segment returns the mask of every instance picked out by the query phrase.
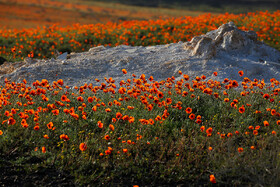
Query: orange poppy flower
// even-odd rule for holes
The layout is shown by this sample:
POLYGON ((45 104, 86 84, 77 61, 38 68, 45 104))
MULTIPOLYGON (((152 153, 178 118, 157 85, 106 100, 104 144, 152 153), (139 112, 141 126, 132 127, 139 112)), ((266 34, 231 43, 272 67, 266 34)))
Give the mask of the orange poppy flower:
POLYGON ((239 111, 240 113, 244 113, 245 111, 245 107, 243 106, 239 108, 239 111))
POLYGON ((212 183, 216 183, 216 180, 214 175, 210 175, 210 182, 212 183))
POLYGON ((232 133, 228 133, 227 136, 228 138, 229 136, 229 138, 233 136, 233 134, 232 133))
POLYGON ((107 140, 111 139, 110 138, 110 136, 109 135, 105 135, 104 139, 107 140))
POLYGON ((97 124, 99 128, 103 128, 103 123, 100 121, 98 121, 97 124))
POLYGON ((108 108, 104 110, 107 112, 111 112, 111 110, 112 109, 108 108))
POLYGON ((65 141, 69 140, 69 139, 68 135, 64 134, 62 134, 60 135, 60 139, 61 139, 65 141))
POLYGON ((263 98, 268 99, 270 98, 270 95, 269 94, 265 94, 264 93, 263 98))
POLYGON ((186 113, 190 114, 192 112, 192 108, 188 107, 187 107, 185 111, 186 111, 186 113))
POLYGON ((120 112, 117 112, 116 115, 116 119, 121 119, 122 115, 120 112))
POLYGON ((64 83, 62 79, 60 79, 57 81, 58 85, 59 83, 62 87, 64 83))
POLYGON ((207 134, 211 134, 213 130, 212 127, 209 127, 206 131, 207 134))
POLYGON ((112 123, 115 123, 117 121, 116 118, 112 118, 112 123))
POLYGON ((123 74, 127 74, 127 70, 126 69, 122 69, 123 74))
POLYGON ((46 153, 46 147, 42 147, 42 153, 46 153))
POLYGON ((58 115, 59 114, 59 110, 57 109, 53 110, 52 111, 53 115, 58 115))
POLYGON ((77 97, 77 100, 81 102, 85 101, 84 100, 82 96, 78 96, 80 97, 77 97))
POLYGON ((109 126, 109 127, 113 132, 115 128, 114 127, 111 123, 109 126))
POLYGON ((231 104, 231 107, 237 108, 236 104, 233 102, 231 102, 230 106, 231 104))
POLYGON ((37 125, 35 125, 34 128, 34 130, 38 131, 39 130, 39 126, 37 125))
POLYGON ((105 153, 106 155, 110 155, 111 153, 111 151, 110 150, 106 150, 105 153))
POLYGON ((49 122, 47 125, 48 129, 52 129, 53 127, 53 122, 49 122))
POLYGON ((85 151, 87 149, 87 145, 85 143, 81 143, 79 146, 79 148, 81 151, 85 151))
POLYGON ((85 114, 84 116, 83 114, 82 119, 87 120, 87 118, 85 114))
POLYGON ((148 111, 151 111, 153 108, 153 104, 149 104, 147 107, 148 111))
POLYGON ((224 98, 224 102, 229 102, 229 98, 224 98))
POLYGON ((162 92, 158 92, 158 96, 159 98, 163 98, 164 94, 162 92))
POLYGON ((202 133, 205 129, 205 126, 201 126, 200 129, 202 133))
POLYGON ((275 115, 276 114, 276 110, 274 109, 271 110, 271 115, 275 115))
POLYGON ((239 153, 243 152, 245 150, 241 147, 239 147, 238 150, 239 153))
POLYGON ((14 125, 16 122, 16 120, 12 118, 9 118, 8 121, 8 125, 14 125))
POLYGON ((61 101, 66 101, 67 100, 67 96, 66 95, 62 95, 61 97, 61 101))
POLYGON ((132 106, 127 106, 127 109, 132 110, 135 108, 132 106))
POLYGON ((97 106, 93 106, 92 109, 94 112, 97 111, 97 106))
POLYGON ((265 127, 269 126, 269 122, 268 121, 264 121, 263 123, 265 127))
POLYGON ((202 120, 201 119, 197 119, 196 122, 197 124, 201 124, 202 120))
POLYGON ((244 72, 242 71, 237 72, 239 73, 239 74, 241 78, 244 74, 244 72))
POLYGON ((49 136, 47 135, 42 136, 46 139, 49 139, 49 136))
POLYGON ((194 115, 193 113, 189 115, 189 117, 192 121, 193 120, 195 119, 195 113, 194 115))
POLYGON ((122 118, 122 120, 124 120, 128 121, 130 118, 128 115, 124 115, 122 118))
POLYGON ((91 103, 92 103, 94 99, 92 98, 94 97, 88 97, 88 102, 91 103))

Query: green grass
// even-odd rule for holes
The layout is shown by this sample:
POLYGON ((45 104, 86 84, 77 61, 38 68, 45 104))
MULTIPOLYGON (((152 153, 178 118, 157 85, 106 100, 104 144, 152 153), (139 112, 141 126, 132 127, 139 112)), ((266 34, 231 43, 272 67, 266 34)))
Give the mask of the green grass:
MULTIPOLYGON (((279 145, 280 141, 279 134, 280 126, 276 124, 279 119, 279 95, 274 95, 266 100, 261 93, 276 93, 266 87, 262 89, 256 88, 248 89, 245 91, 255 91, 245 96, 240 96, 240 89, 231 88, 227 90, 228 96, 222 94, 225 89, 223 83, 221 88, 215 86, 212 91, 219 94, 217 98, 212 95, 204 93, 195 85, 192 90, 184 86, 186 82, 181 86, 173 84, 170 96, 166 87, 164 92, 164 85, 152 83, 150 87, 138 85, 134 85, 138 93, 137 99, 128 93, 120 94, 116 88, 116 94, 110 94, 93 87, 76 90, 67 89, 63 86, 54 86, 54 90, 48 90, 45 86, 46 94, 33 95, 35 87, 28 89, 20 89, 19 93, 11 93, 15 89, 8 85, 2 88, 2 97, 7 97, 8 104, 3 103, 0 111, 2 124, 0 128, 4 133, 0 137, 0 166, 5 167, 7 162, 14 167, 20 167, 29 175, 37 171, 52 168, 61 172, 68 171, 77 185, 97 184, 102 185, 172 185, 176 184, 193 185, 212 185, 208 178, 212 174, 216 176, 217 185, 248 185, 277 186, 280 181, 279 175, 280 155, 279 145), (2 122, 8 118, 4 113, 13 109, 18 109, 13 117, 17 122, 13 125, 2 122), (185 110, 188 107, 192 108, 192 113, 201 116, 202 123, 198 124, 195 120, 191 120, 185 110), (135 121, 131 123, 124 119, 120 119, 112 122, 118 112, 129 117, 134 117, 135 121), (153 98, 157 96, 160 103, 168 98, 172 98, 172 103, 165 106, 158 106, 153 98), (20 111, 29 116, 26 120, 28 127, 24 128, 21 124, 20 111), (78 120, 62 111, 74 107, 74 113, 79 115, 78 120), (70 101, 60 105, 55 101, 60 101, 62 95, 66 93, 70 101), (153 119, 154 124, 144 124, 138 121, 142 119, 153 119), (152 89, 153 85, 164 94, 162 99, 152 89), (84 141, 88 147, 85 151, 80 151, 79 146, 84 141), (53 109, 50 104, 54 104, 59 111, 58 116, 52 113, 53 109), (165 120, 156 121, 155 118, 166 113, 165 120), (253 135, 253 130, 250 128, 260 126, 257 135, 253 135), (47 124, 52 121, 56 130, 48 129, 47 124), (60 138, 61 133, 69 136, 69 140, 65 141, 60 138), (213 128, 212 135, 208 137, 206 131, 209 127, 213 128), (229 105, 235 99, 239 100, 235 108, 229 105), (267 108, 276 109, 276 115, 271 115, 267 108), (97 97, 92 103, 87 102, 87 97, 97 97), (238 109, 244 104, 246 112, 240 113, 238 109), (151 111, 146 110, 149 103, 154 105, 151 111), (33 129, 37 122, 41 128, 37 131, 33 129), (83 96, 84 102, 77 101, 77 96, 83 96), (179 93, 187 90, 188 95, 184 97, 179 93), (103 128, 98 127, 98 120, 104 124, 103 128), (113 149, 110 154, 106 155, 109 146, 113 149), (48 101, 42 101, 42 95, 48 97, 48 101), (101 104, 94 113, 92 107, 101 104), (82 119, 82 112, 86 113, 87 119, 82 119), (42 153, 41 147, 46 147, 46 153, 42 153), (268 121, 270 126, 264 126, 264 121, 268 121), (224 98, 229 98, 231 102, 224 102, 224 98), (105 112, 105 108, 110 108, 112 112, 105 112), (243 152, 238 152, 239 147, 244 148, 243 152), (108 127, 113 123, 114 131, 108 127), (105 135, 109 135, 109 140, 104 139, 105 135), (16 102, 21 102, 24 106, 19 106, 16 102), (48 135, 50 139, 45 139, 43 135, 48 135), (38 107, 42 107, 42 111, 37 111, 38 107), (228 133, 232 133, 232 137, 227 137, 228 133), (81 110, 82 102, 86 105, 81 110), (35 115, 40 120, 34 121, 35 115), (116 101, 120 102, 120 106, 116 105, 116 101), (263 113, 255 113, 256 109, 263 113), (272 131, 276 131, 276 135, 272 135, 272 131), (221 138, 221 134, 225 134, 225 138, 221 138), (256 146, 253 151, 250 146, 256 146), (125 154, 122 149, 128 149, 125 154), (35 102, 25 105, 29 101, 35 102), (211 152, 208 147, 214 148, 211 152), (132 105, 134 109, 127 108, 132 105), (24 98, 20 95, 25 93, 24 98), (129 140, 134 143, 128 144, 129 140), (203 125, 205 130, 201 131, 203 125), (118 100, 123 97, 123 101, 118 100), (111 101, 113 105, 109 106, 111 101), (37 146, 38 150, 34 151, 37 146)), ((132 90, 132 85, 128 85, 126 90, 132 90)), ((18 86, 24 88, 24 85, 18 86)), ((205 84, 200 81, 201 85, 205 84)))

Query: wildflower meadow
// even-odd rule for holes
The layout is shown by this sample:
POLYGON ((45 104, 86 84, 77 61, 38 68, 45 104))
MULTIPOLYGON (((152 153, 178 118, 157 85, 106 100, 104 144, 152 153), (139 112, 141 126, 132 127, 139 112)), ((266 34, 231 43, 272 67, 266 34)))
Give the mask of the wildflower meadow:
POLYGON ((49 27, 25 29, 10 29, 0 30, 0 55, 10 61, 23 60, 26 56, 37 58, 49 58, 57 56, 57 53, 69 52, 81 52, 100 45, 109 46, 125 45, 140 46, 157 45, 182 41, 189 41, 195 36, 200 35, 212 30, 216 29, 221 25, 232 20, 238 28, 242 30, 254 30, 258 35, 260 40, 273 47, 280 50, 280 39, 279 35, 280 31, 280 11, 274 12, 256 12, 244 14, 221 14, 219 15, 205 14, 195 17, 188 16, 184 17, 144 21, 125 21, 117 23, 108 22, 107 24, 99 24, 83 25, 77 24, 66 27, 61 27, 56 24, 49 27))
MULTIPOLYGON (((123 68, 122 74, 131 74, 131 78, 117 82, 111 77, 106 77, 102 80, 93 80, 94 84, 86 84, 72 88, 61 79, 51 82, 45 79, 32 82, 13 82, 7 79, 0 86, 0 168, 0 183, 12 184, 11 177, 4 177, 5 172, 22 172, 25 180, 40 173, 53 178, 38 177, 38 181, 50 180, 55 181, 60 175, 53 175, 49 170, 68 175, 66 184, 79 186, 90 185, 123 186, 164 185, 225 186, 229 185, 240 186, 277 186, 280 182, 280 112, 279 81, 272 76, 269 83, 256 79, 250 80, 242 70, 235 73, 244 79, 241 83, 226 77, 222 82, 210 79, 203 75, 196 77, 189 76, 187 72, 177 71, 181 78, 177 80, 173 77, 157 82, 151 77, 146 77, 143 73, 139 78, 123 68)), ((215 29, 220 25, 231 20, 244 30, 255 30, 260 39, 279 50, 280 11, 272 13, 260 12, 239 15, 225 14, 217 16, 205 15, 192 18, 188 17, 183 18, 151 21, 135 21, 90 25, 76 25, 64 28, 55 25, 49 28, 18 30, 0 30, 1 55, 14 60, 29 56, 35 58, 51 58, 56 50, 60 52, 82 51, 98 45, 153 45, 190 40, 192 36, 205 33, 209 30, 215 29)), ((212 72, 216 77, 218 72, 212 72)))

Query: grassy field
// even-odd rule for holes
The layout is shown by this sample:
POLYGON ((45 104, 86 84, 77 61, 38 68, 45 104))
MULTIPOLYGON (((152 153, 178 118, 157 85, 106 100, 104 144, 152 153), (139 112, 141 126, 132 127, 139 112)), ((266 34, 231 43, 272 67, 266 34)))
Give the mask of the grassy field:
MULTIPOLYGON (((1 106, 0 149, 1 185, 19 185, 23 183, 37 185, 99 185, 128 186, 139 185, 194 185, 210 186, 213 184, 231 186, 247 185, 276 186, 280 183, 279 173, 280 163, 279 134, 280 124, 279 101, 279 82, 272 78, 270 84, 266 84, 260 80, 249 80, 242 71, 238 72, 240 76, 244 76, 244 80, 241 85, 234 80, 225 79, 222 83, 212 80, 205 81, 206 77, 190 77, 179 70, 182 80, 174 82, 172 77, 160 82, 154 81, 152 77, 139 76, 116 83, 113 78, 95 81, 100 81, 100 86, 85 85, 71 90, 61 79, 51 83, 46 80, 34 82, 30 88, 25 81, 16 83, 7 81, 1 89, 1 106)), ((123 73, 130 73, 123 69, 123 73)))
MULTIPOLYGON (((100 85, 85 84, 79 87, 69 88, 61 79, 51 83, 44 79, 33 83, 21 82, 12 82, 6 79, 0 86, 0 186, 59 186, 142 186, 146 185, 157 186, 167 185, 204 186, 277 186, 280 182, 280 114, 279 81, 271 77, 270 83, 265 83, 261 80, 249 80, 241 69, 237 74, 244 78, 242 84, 228 78, 221 82, 209 79, 203 75, 196 77, 189 77, 187 72, 178 71, 182 79, 176 82, 173 77, 158 82, 151 77, 131 75, 130 79, 115 82, 114 78, 104 78, 104 80, 94 80, 100 85)), ((195 17, 172 18, 144 21, 126 21, 118 23, 93 24, 87 25, 78 24, 66 27, 54 25, 39 28, 6 30, 0 30, 0 55, 11 61, 22 59, 28 56, 32 58, 45 58, 54 57, 56 52, 84 51, 99 45, 154 45, 189 40, 194 36, 206 33, 229 21, 233 21, 241 30, 255 30, 260 39, 279 50, 280 11, 274 12, 255 12, 237 15, 231 14, 212 15, 206 14, 195 17)), ((58 1, 50 1, 46 3, 58 3, 58 1)), ((130 73, 123 69, 124 74, 130 73)), ((49 4, 49 9, 53 10, 49 4)))
POLYGON ((280 31, 279 25, 280 19, 280 11, 274 12, 255 12, 244 14, 221 14, 217 15, 209 14, 205 14, 194 17, 188 16, 176 18, 172 18, 143 21, 136 20, 132 21, 113 22, 84 25, 80 24, 64 27, 55 24, 48 27, 25 29, 13 29, 15 30, 4 29, 0 30, 0 55, 9 61, 23 60, 26 56, 37 58, 48 58, 55 57, 58 52, 78 52, 87 51, 89 48, 101 45, 109 46, 126 45, 138 46, 140 45, 144 46, 171 43, 182 41, 188 41, 197 36, 218 28, 221 25, 232 20, 240 30, 252 30, 257 33, 260 40, 273 47, 280 50, 279 43, 280 39, 279 35, 280 31))
POLYGON ((245 13, 259 11, 277 11, 280 7, 280 1, 278 0, 237 0, 233 1, 227 0, 171 0, 133 0, 134 1, 126 0, 86 0, 93 3, 97 1, 102 2, 113 2, 122 4, 138 6, 147 7, 147 6, 152 7, 156 7, 160 8, 165 7, 182 10, 189 10, 193 11, 193 10, 197 11, 212 12, 224 13, 226 12, 238 14, 241 13, 245 13))
POLYGON ((47 1, 31 0, 17 0, 16 2, 5 0, 0 0, 0 26, 8 29, 37 28, 37 26, 50 26, 54 24, 58 24, 62 26, 68 26, 76 23, 83 24, 88 24, 105 23, 110 21, 114 22, 128 20, 142 20, 157 19, 160 17, 167 18, 171 17, 192 16, 197 16, 205 12, 198 11, 180 10, 164 8, 141 7, 125 5, 114 3, 110 3, 94 2, 73 0, 69 1, 58 0, 54 1, 46 0, 47 1))

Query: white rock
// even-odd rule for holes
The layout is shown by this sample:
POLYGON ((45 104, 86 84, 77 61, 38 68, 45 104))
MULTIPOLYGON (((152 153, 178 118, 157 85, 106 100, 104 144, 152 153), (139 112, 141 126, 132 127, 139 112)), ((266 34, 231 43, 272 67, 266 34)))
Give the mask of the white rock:
POLYGON ((70 55, 70 59, 58 60, 60 59, 49 59, 45 62, 39 61, 35 63, 15 63, 21 65, 12 67, 8 64, 3 64, 0 68, 0 79, 3 83, 5 77, 12 81, 19 81, 26 79, 31 84, 37 80, 47 79, 51 82, 62 78, 67 86, 83 86, 85 82, 100 86, 95 80, 96 78, 104 82, 104 77, 112 77, 115 81, 117 86, 121 80, 132 79, 131 73, 139 77, 141 74, 145 74, 147 79, 152 75, 156 81, 165 80, 169 77, 174 76, 178 81, 183 77, 178 74, 178 69, 192 77, 204 75, 209 79, 222 81, 226 78, 242 81, 244 79, 238 75, 238 71, 244 70, 244 77, 251 79, 264 79, 267 83, 272 77, 280 81, 280 52, 258 41, 255 33, 251 31, 248 32, 239 30, 235 27, 233 23, 228 23, 221 26, 216 30, 209 32, 204 35, 194 37, 190 42, 143 47, 139 46, 134 47, 130 46, 106 47, 102 46, 91 48, 89 52, 77 53, 70 55), (219 72, 217 77, 212 76, 214 71, 219 72), (121 69, 126 69, 128 74, 123 74, 121 69))
POLYGON ((66 52, 62 54, 57 57, 57 59, 62 60, 66 60, 67 58, 68 53, 66 52))

